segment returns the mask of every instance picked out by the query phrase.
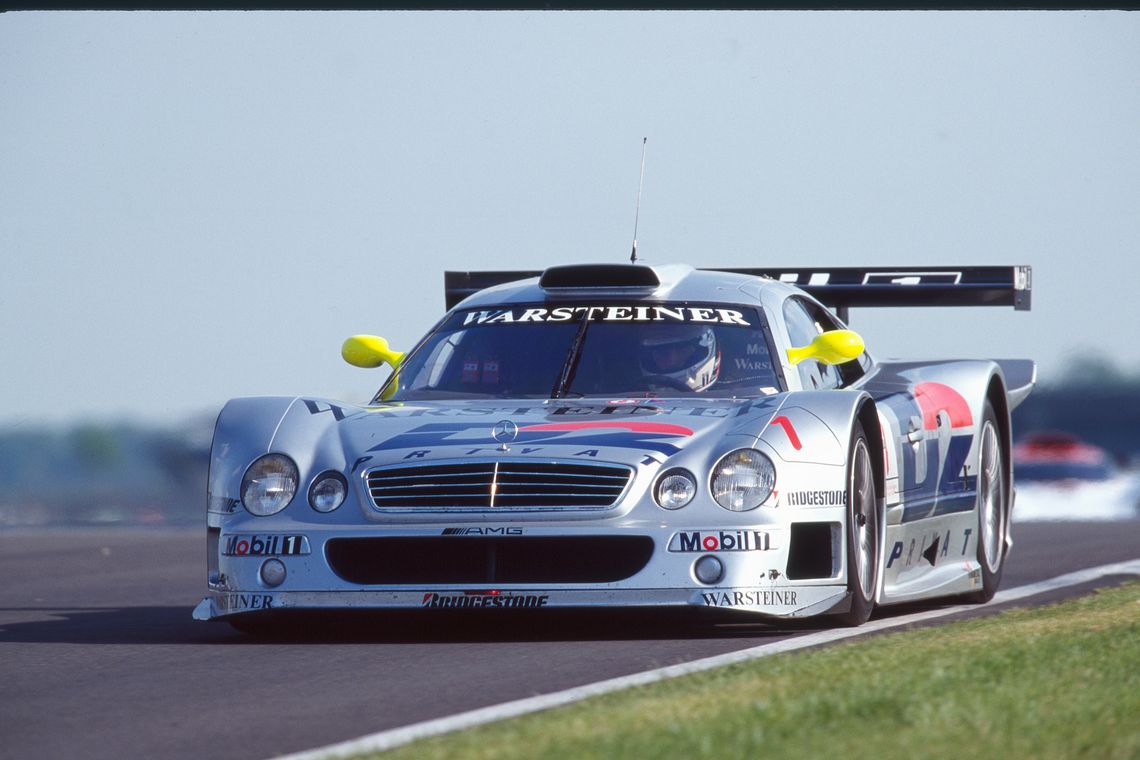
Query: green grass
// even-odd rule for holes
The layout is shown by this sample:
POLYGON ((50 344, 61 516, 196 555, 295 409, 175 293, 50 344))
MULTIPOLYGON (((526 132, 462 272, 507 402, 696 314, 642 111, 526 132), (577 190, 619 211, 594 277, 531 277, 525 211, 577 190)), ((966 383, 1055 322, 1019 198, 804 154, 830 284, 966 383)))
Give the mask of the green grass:
POLYGON ((780 655, 594 698, 569 706, 412 743, 372 757, 397 758, 719 758, 860 758, 924 760, 931 758, 1035 758, 1140 759, 1140 583, 1132 583, 1055 605, 1014 610, 983 619, 894 634, 804 653, 780 655))

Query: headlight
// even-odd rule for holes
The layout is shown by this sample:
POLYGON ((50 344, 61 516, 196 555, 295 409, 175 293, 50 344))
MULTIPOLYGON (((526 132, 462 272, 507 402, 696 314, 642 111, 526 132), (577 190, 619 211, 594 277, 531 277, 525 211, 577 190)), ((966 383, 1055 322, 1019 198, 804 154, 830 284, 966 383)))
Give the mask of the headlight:
POLYGON ((775 484, 775 468, 769 458, 761 452, 753 449, 739 449, 724 455, 714 468, 711 481, 712 496, 721 507, 733 511, 748 511, 761 505, 771 494, 775 484))
POLYGON ((674 510, 686 506, 692 499, 696 492, 696 481, 690 473, 681 469, 674 469, 666 472, 658 479, 655 491, 655 498, 658 505, 665 509, 674 510))
POLYGON ((320 475, 313 483, 309 490, 308 497, 311 507, 318 512, 325 513, 335 510, 344 502, 347 492, 347 484, 345 479, 339 472, 329 471, 320 475))
POLYGON ((258 516, 266 516, 274 514, 282 510, 289 504, 297 489, 298 473, 297 467, 289 457, 279 454, 267 454, 254 461, 247 470, 242 480, 241 491, 242 503, 249 512, 258 516))

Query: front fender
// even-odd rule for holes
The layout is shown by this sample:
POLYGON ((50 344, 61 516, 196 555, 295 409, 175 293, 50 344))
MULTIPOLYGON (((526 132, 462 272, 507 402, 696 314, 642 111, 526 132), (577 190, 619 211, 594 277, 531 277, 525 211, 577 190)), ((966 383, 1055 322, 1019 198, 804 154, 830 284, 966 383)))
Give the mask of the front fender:
POLYGON ((221 517, 233 513, 240 504, 240 483, 247 467, 255 458, 270 452, 273 437, 282 419, 296 399, 292 397, 245 397, 231 400, 223 407, 216 421, 211 449, 207 491, 207 520, 209 527, 219 527, 221 517))
POLYGON ((789 393, 786 401, 759 436, 785 461, 790 462, 832 465, 846 465, 852 427, 862 405, 872 400, 865 391, 830 390, 826 391, 802 391, 789 393))

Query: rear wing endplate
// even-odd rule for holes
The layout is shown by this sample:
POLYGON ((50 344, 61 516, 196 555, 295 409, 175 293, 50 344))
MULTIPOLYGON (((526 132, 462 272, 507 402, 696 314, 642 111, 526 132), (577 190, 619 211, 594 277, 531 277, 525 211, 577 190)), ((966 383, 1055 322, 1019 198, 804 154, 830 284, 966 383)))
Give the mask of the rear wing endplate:
MULTIPOLYGON (((1031 266, 921 267, 753 268, 704 268, 708 271, 735 273, 769 278, 796 286, 827 306, 834 308, 845 322, 850 307, 1003 306, 1013 306, 1015 310, 1029 310, 1031 306, 1031 266)), ((478 290, 511 281, 540 276, 542 271, 483 271, 479 272, 445 272, 445 295, 448 310, 478 290)), ((609 283, 598 281, 597 286, 604 287, 609 283)))
POLYGON ((536 277, 542 274, 541 270, 533 271, 445 271, 445 297, 446 309, 449 310, 469 296, 480 290, 504 283, 536 277))

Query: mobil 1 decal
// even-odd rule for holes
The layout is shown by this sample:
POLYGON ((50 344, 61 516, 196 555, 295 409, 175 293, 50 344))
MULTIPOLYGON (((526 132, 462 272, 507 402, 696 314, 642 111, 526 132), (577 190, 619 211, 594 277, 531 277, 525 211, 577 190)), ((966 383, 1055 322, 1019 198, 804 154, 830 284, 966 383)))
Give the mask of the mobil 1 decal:
POLYGON ((897 436, 899 490, 905 505, 902 521, 907 522, 927 517, 971 510, 975 502, 977 474, 968 472, 967 459, 974 440, 974 419, 968 402, 957 390, 945 384, 934 382, 921 382, 913 385, 909 392, 897 392, 876 398, 879 411, 890 419, 893 430, 885 433, 897 436))
POLYGON ((251 534, 249 535, 234 535, 227 538, 222 547, 222 556, 272 556, 307 555, 311 553, 309 541, 305 535, 271 535, 251 534))
POLYGON ((684 531, 673 534, 667 546, 669 552, 690 553, 720 551, 727 552, 740 552, 765 551, 773 548, 769 535, 766 531, 737 529, 727 530, 703 530, 684 531))

